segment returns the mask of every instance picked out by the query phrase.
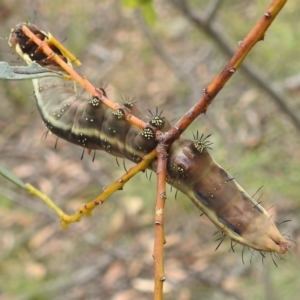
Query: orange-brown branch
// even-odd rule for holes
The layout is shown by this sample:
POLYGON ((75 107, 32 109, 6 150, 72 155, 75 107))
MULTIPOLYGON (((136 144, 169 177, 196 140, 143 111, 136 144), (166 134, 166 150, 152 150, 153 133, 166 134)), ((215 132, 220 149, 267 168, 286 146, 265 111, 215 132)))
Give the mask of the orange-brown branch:
POLYGON ((266 32, 269 27, 285 4, 288 0, 273 0, 267 10, 246 37, 240 42, 236 51, 231 59, 225 67, 207 87, 204 91, 203 94, 199 100, 169 131, 169 136, 167 137, 165 142, 169 143, 177 139, 185 129, 201 114, 206 112, 209 106, 218 93, 239 67, 255 44, 263 39, 266 32))
POLYGON ((157 153, 158 160, 157 175, 157 192, 156 196, 155 217, 155 238, 153 254, 154 262, 154 277, 155 281, 154 290, 154 299, 159 300, 163 299, 163 284, 165 279, 164 272, 164 262, 163 264, 164 255, 163 246, 165 242, 164 225, 164 213, 166 197, 166 180, 167 150, 163 144, 159 143, 156 149, 157 153))

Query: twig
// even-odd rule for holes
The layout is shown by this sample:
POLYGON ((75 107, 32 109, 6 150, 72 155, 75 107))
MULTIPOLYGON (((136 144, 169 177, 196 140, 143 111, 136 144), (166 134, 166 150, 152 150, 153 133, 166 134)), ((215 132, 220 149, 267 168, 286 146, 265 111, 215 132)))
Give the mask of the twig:
POLYGON ((156 157, 156 150, 152 150, 149 154, 145 155, 143 160, 139 163, 134 166, 119 179, 114 183, 109 186, 104 190, 102 194, 90 202, 78 208, 78 212, 73 215, 68 215, 63 211, 45 194, 30 184, 25 184, 19 179, 12 174, 7 170, 0 166, 0 174, 13 183, 21 188, 25 190, 29 193, 39 198, 59 216, 63 228, 67 228, 68 224, 79 221, 83 215, 90 216, 95 207, 102 203, 112 194, 117 191, 122 189, 125 184, 140 171, 144 171, 156 157))
POLYGON ((154 262, 154 281, 155 279, 154 288, 154 300, 163 300, 163 284, 165 280, 164 271, 164 254, 163 245, 165 244, 164 223, 164 212, 166 197, 166 176, 167 154, 166 147, 160 142, 156 148, 158 161, 157 172, 157 192, 156 196, 155 219, 155 238, 153 254, 154 262))
MULTIPOLYGON (((286 95, 283 95, 283 91, 276 85, 272 85, 270 81, 266 77, 259 69, 252 64, 244 62, 240 68, 250 79, 268 94, 271 98, 278 106, 280 110, 286 114, 297 129, 300 130, 300 120, 296 113, 288 106, 287 102, 289 102, 286 95)), ((230 45, 224 37, 219 31, 210 21, 210 17, 197 15, 189 8, 185 0, 170 0, 185 16, 189 20, 200 30, 206 33, 217 45, 219 49, 229 57, 233 56, 234 48, 230 46, 230 45)), ((279 2, 279 9, 287 2, 284 0, 279 2)), ((277 4, 273 1, 270 7, 277 6, 277 4)), ((272 20, 268 20, 272 22, 275 16, 273 11, 273 16, 272 20)), ((270 9, 268 10, 270 13, 270 9)), ((279 12, 275 12, 276 14, 279 12)))
MULTIPOLYGON (((240 66, 248 54, 255 44, 264 38, 265 33, 271 24, 286 2, 288 0, 273 0, 267 10, 249 33, 239 45, 232 57, 225 67, 213 81, 205 88, 202 96, 198 102, 176 123, 174 127, 170 129, 166 138, 165 143, 169 143, 175 140, 201 113, 205 113, 211 103, 217 94, 240 66)), ((186 8, 185 1, 179 0, 180 4, 182 4, 184 8, 186 8)), ((299 123, 299 129, 300 127, 300 121, 299 123)))
MULTIPOLYGON (((72 215, 69 215, 64 212, 46 195, 34 187, 30 184, 23 185, 23 183, 18 185, 23 188, 28 192, 38 197, 59 216, 61 223, 63 229, 67 228, 68 224, 79 221, 83 215, 90 216, 95 207, 107 200, 107 198, 115 192, 122 189, 125 184, 133 177, 139 172, 145 170, 148 166, 156 157, 156 151, 154 150, 146 155, 141 162, 134 166, 119 179, 115 182, 106 188, 104 190, 100 195, 93 200, 89 202, 78 208, 78 212, 72 215)), ((17 184, 14 180, 13 183, 17 184)))

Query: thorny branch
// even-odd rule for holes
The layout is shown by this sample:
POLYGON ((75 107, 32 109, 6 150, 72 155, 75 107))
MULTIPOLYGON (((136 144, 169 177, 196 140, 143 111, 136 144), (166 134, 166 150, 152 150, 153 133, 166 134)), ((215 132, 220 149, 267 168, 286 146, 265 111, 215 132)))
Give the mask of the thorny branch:
POLYGON ((154 299, 159 300, 163 299, 163 284, 165 280, 164 269, 164 264, 163 260, 164 256, 164 252, 163 247, 165 243, 164 224, 164 212, 166 197, 166 182, 167 154, 167 149, 163 143, 159 143, 156 149, 157 151, 158 162, 157 171, 157 192, 156 196, 155 217, 155 237, 154 248, 153 252, 155 277, 154 290, 154 299))
MULTIPOLYGON (((222 1, 218 1, 212 2, 206 12, 202 15, 191 10, 186 0, 170 0, 170 2, 174 4, 188 20, 195 25, 195 27, 207 34, 216 44, 220 50, 230 58, 234 53, 234 49, 219 30, 213 24, 212 19, 217 11, 222 1)), ((276 85, 272 84, 269 80, 256 66, 251 63, 244 62, 239 68, 259 87, 265 91, 276 104, 282 112, 286 114, 297 129, 300 130, 300 119, 291 107, 286 103, 291 103, 284 94, 282 89, 276 85)), ((287 1, 280 1, 285 3, 287 1)), ((275 3, 273 0, 274 5, 275 7, 275 3)))
MULTIPOLYGON (((239 45, 237 49, 228 63, 218 76, 208 85, 199 101, 177 122, 169 132, 169 135, 164 142, 169 143, 175 140, 201 113, 205 113, 214 98, 230 78, 240 66, 248 54, 255 44, 263 39, 266 32, 269 27, 286 2, 286 0, 274 0, 254 27, 239 45)), ((185 1, 179 0, 178 3, 184 7, 185 1)))

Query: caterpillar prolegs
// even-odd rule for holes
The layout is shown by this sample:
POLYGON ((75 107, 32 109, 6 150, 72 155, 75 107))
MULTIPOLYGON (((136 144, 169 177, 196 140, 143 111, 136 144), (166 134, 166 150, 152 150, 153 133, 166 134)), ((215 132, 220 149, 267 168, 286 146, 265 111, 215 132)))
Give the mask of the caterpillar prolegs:
MULTIPOLYGON (((194 140, 180 138, 173 143, 168 152, 167 181, 191 199, 196 206, 214 223, 219 230, 236 242, 260 251, 285 253, 291 246, 280 233, 266 210, 246 193, 244 189, 219 165, 214 161, 208 151, 210 144, 205 138, 196 136, 194 140)), ((120 109, 113 110, 105 106, 100 98, 94 98, 87 94, 77 93, 75 82, 63 78, 53 77, 38 79, 33 79, 33 84, 36 101, 40 114, 48 129, 59 137, 72 143, 88 149, 103 150, 115 156, 126 158, 134 162, 140 162, 144 155, 154 149, 157 144, 154 133, 155 127, 166 132, 170 127, 169 123, 158 114, 154 115, 146 127, 142 130, 128 123, 124 118, 124 112, 128 111, 135 116, 144 119, 133 103, 125 101, 120 109)), ((54 61, 51 57, 47 57, 22 31, 22 26, 26 25, 33 33, 50 46, 53 51, 71 65, 70 54, 64 49, 51 41, 51 35, 39 30, 37 26, 23 23, 18 25, 12 30, 9 41, 19 55, 29 64, 34 61, 49 69, 64 72, 54 61)), ((154 161, 149 168, 155 171, 158 162, 154 161)))

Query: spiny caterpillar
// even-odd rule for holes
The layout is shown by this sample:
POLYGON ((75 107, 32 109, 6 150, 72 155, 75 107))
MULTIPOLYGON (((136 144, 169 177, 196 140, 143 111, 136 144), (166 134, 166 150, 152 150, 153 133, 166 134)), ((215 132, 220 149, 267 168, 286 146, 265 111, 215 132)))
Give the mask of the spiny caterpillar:
MULTIPOLYGON (((193 141, 188 139, 180 138, 173 143, 169 150, 167 173, 167 181, 191 199, 196 206, 208 217, 223 234, 229 236, 233 241, 263 252, 276 252, 283 255, 291 246, 279 232, 266 210, 246 193, 244 189, 220 166, 214 161, 208 151, 212 144, 203 135, 199 138, 197 133, 193 141)), ((77 93, 76 83, 63 78, 53 77, 38 79, 32 79, 36 101, 40 114, 47 128, 57 136, 70 142, 88 149, 103 150, 115 156, 126 158, 136 163, 142 160, 143 156, 155 148, 157 144, 153 131, 156 127, 166 132, 170 127, 169 123, 157 113, 152 115, 147 127, 143 131, 124 120, 124 112, 129 110, 132 115, 145 120, 132 101, 126 101, 121 108, 115 111, 105 106, 99 98, 93 98, 87 94, 77 93)), ((53 51, 71 65, 74 58, 66 49, 52 42, 51 35, 39 30, 37 26, 31 24, 23 23, 12 29, 9 41, 10 45, 14 47, 16 52, 29 64, 34 61, 49 69, 64 72, 51 58, 46 56, 22 31, 22 26, 26 26, 45 43, 48 43, 53 51)), ((149 167, 156 172, 157 161, 154 161, 149 167)))

